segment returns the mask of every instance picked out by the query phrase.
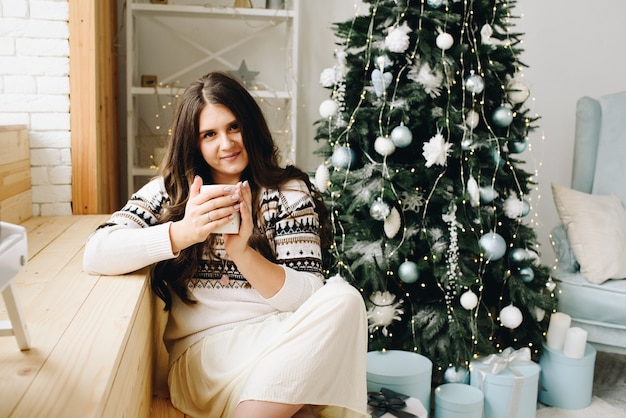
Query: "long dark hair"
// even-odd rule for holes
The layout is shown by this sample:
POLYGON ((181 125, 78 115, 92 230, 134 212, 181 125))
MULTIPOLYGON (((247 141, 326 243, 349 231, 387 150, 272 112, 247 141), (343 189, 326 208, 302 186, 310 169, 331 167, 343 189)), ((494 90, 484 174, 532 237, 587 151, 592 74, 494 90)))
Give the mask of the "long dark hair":
MULTIPOLYGON (((261 109, 243 85, 226 73, 212 72, 191 83, 180 98, 174 116, 170 141, 160 169, 169 199, 161 223, 183 219, 191 183, 196 175, 201 176, 204 184, 214 184, 210 166, 206 163, 199 150, 199 114, 207 103, 224 105, 233 113, 239 124, 245 148, 249 157, 249 163, 242 175, 241 181, 248 180, 251 188, 253 205, 252 212, 254 225, 257 225, 260 188, 278 188, 288 180, 298 179, 304 182, 313 195, 320 223, 320 235, 322 246, 327 247, 331 241, 331 230, 327 210, 320 194, 311 184, 309 177, 306 173, 294 166, 280 167, 279 148, 275 144, 261 109)), ((171 289, 184 303, 194 303, 189 297, 185 281, 195 275, 205 242, 185 248, 176 258, 158 262, 151 270, 151 288, 165 303, 165 309, 169 311, 172 301, 171 289)), ((264 235, 255 227, 248 243, 270 261, 275 261, 274 252, 264 235)), ((215 238, 212 234, 209 238, 209 247, 214 248, 215 238)))

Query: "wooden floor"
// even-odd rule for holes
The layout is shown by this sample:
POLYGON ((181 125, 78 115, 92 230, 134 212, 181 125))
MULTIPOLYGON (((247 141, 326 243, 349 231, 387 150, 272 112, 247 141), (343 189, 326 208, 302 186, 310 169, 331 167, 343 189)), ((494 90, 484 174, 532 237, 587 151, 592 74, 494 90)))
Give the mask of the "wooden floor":
MULTIPOLYGON (((16 296, 22 308, 30 335, 31 345, 30 350, 20 351, 13 336, 0 336, 0 417, 88 418, 93 417, 149 417, 153 395, 154 342, 153 315, 154 300, 144 271, 122 276, 107 276, 89 275, 82 270, 82 256, 85 242, 90 232, 107 219, 108 215, 87 215, 83 216, 33 217, 22 223, 28 233, 28 264, 15 278, 16 296)), ((8 319, 5 306, 0 301, 0 319, 8 319)))

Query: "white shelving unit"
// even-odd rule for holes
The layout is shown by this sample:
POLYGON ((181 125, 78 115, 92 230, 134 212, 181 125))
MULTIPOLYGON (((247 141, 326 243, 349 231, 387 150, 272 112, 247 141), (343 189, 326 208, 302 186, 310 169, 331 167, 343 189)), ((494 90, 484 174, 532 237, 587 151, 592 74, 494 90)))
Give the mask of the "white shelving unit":
POLYGON ((248 89, 258 101, 266 116, 275 139, 280 148, 284 164, 295 163, 296 148, 295 137, 297 122, 297 80, 299 21, 299 0, 287 1, 284 9, 269 9, 259 6, 251 8, 237 8, 220 5, 220 0, 209 1, 195 0, 170 0, 165 4, 153 4, 146 0, 127 0, 126 21, 126 98, 127 190, 129 195, 156 174, 156 169, 168 138, 168 132, 178 96, 190 82, 211 71, 215 70, 237 72, 244 61, 249 71, 258 72, 248 89), (144 77, 153 80, 149 86, 141 85, 144 77))

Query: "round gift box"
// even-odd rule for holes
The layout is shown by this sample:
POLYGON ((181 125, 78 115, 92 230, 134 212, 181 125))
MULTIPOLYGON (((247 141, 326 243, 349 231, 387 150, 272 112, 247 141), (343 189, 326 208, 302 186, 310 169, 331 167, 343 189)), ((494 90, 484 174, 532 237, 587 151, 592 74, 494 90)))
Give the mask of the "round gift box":
POLYGON ((434 397, 435 407, 434 418, 482 418, 483 414, 483 393, 477 388, 466 384, 458 383, 449 383, 438 386, 435 390, 435 399, 434 397))
POLYGON ((372 351, 367 353, 367 390, 377 392, 383 387, 404 395, 413 397, 419 400, 427 411, 430 409, 430 401, 432 370, 432 362, 426 357, 416 353, 399 350, 387 350, 385 351, 372 351))
POLYGON ((540 378, 540 385, 541 389, 538 394, 538 399, 543 404, 563 409, 583 409, 591 404, 596 350, 592 345, 587 343, 583 357, 578 359, 565 356, 562 350, 556 350, 545 345, 539 363, 541 367, 540 378))

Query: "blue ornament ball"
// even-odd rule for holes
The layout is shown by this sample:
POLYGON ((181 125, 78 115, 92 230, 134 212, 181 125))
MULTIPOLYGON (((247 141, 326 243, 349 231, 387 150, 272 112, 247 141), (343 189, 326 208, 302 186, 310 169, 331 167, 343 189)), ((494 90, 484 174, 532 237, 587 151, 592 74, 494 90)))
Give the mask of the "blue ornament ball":
POLYGON ((509 140, 507 144, 507 147, 510 153, 519 154, 525 151, 527 147, 527 143, 526 141, 522 139, 523 140, 509 140))
POLYGON ((479 240, 479 243, 483 251, 486 258, 491 261, 495 261, 501 259, 504 255, 506 251, 506 242, 502 236, 494 232, 484 234, 479 240))
POLYGON ((522 204, 523 206, 521 216, 524 217, 528 215, 530 211, 530 204, 526 199, 522 199, 522 204))
POLYGON ((393 143, 396 147, 400 148, 404 148, 410 145, 413 137, 411 132, 409 128, 404 125, 396 126, 392 131, 390 136, 393 143))
POLYGON ((412 261, 404 261, 399 267, 398 271, 398 275, 401 280, 406 283, 415 283, 419 278, 419 271, 418 267, 416 263, 412 261))
POLYGON ((444 372, 443 379, 445 383, 458 383, 469 384, 470 374, 467 368, 463 367, 459 367, 449 366, 444 372))
POLYGON ((351 148, 344 146, 340 146, 334 150, 331 159, 331 163, 334 167, 338 168, 347 169, 351 168, 354 164, 355 156, 355 152, 351 148))
POLYGON ((534 278, 534 272, 532 268, 530 267, 524 267, 519 270, 519 273, 520 277, 524 283, 528 283, 532 281, 534 278))
POLYGON ((514 264, 518 264, 524 262, 527 258, 528 260, 529 256, 528 252, 525 248, 521 248, 517 247, 512 249, 509 253, 509 261, 514 264))
POLYGON ((512 123, 513 119, 513 114, 512 110, 504 106, 500 106, 494 110, 492 116, 492 120, 495 125, 502 128, 508 127, 512 123))
POLYGON ((480 187, 479 189, 479 193, 480 201, 484 204, 492 202, 498 195, 497 191, 495 190, 493 186, 489 185, 488 186, 480 187))

